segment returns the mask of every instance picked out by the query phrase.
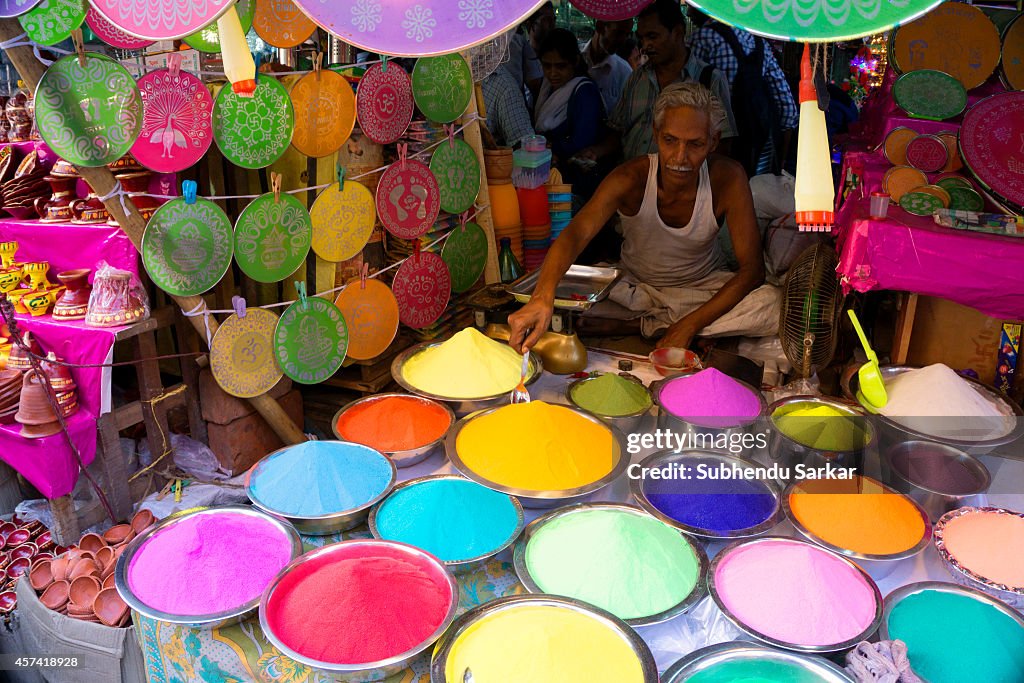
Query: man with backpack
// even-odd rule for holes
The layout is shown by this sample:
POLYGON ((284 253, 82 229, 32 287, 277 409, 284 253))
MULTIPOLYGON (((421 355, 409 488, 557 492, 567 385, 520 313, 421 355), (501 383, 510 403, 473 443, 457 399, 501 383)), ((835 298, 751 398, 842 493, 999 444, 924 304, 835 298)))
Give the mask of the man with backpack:
POLYGON ((712 20, 691 7, 687 13, 699 29, 693 33, 690 46, 694 55, 717 68, 727 80, 731 89, 731 102, 738 130, 730 155, 742 163, 750 177, 767 170, 777 174, 781 171, 792 133, 798 125, 799 111, 788 83, 771 46, 765 39, 712 20))

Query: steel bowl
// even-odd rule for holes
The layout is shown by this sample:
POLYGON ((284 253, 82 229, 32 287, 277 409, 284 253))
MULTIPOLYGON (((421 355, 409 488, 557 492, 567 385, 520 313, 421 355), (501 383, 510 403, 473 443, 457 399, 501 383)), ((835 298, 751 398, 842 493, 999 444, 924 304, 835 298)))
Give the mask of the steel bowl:
MULTIPOLYGON (((456 620, 435 646, 431 660, 430 675, 431 683, 462 683, 471 679, 462 677, 455 681, 449 680, 446 676, 447 661, 452 652, 453 646, 464 633, 488 617, 499 612, 515 610, 527 606, 546 606, 576 611, 598 621, 611 630, 630 647, 640 663, 644 683, 658 683, 659 679, 656 662, 648 646, 640 636, 624 622, 608 612, 578 600, 556 596, 540 594, 530 594, 505 597, 490 601, 471 609, 456 620)), ((529 653, 517 653, 521 656, 529 656, 529 653)))
MULTIPOLYGON (((855 679, 839 666, 824 658, 814 655, 805 655, 767 647, 753 642, 732 641, 708 646, 695 651, 673 664, 661 678, 661 683, 681 683, 711 671, 718 667, 725 667, 732 663, 751 662, 772 663, 798 670, 808 678, 812 677, 821 683, 855 683, 855 679)), ((802 682, 808 680, 801 677, 802 682)))
POLYGON ((460 419, 446 437, 445 446, 447 457, 454 467, 466 477, 490 489, 517 497, 525 508, 548 508, 582 501, 588 496, 603 488, 619 477, 629 465, 629 458, 624 456, 622 447, 623 439, 621 432, 589 413, 572 407, 561 406, 602 427, 612 434, 612 469, 601 478, 584 486, 571 489, 542 491, 520 489, 489 480, 478 474, 463 462, 457 450, 458 436, 465 427, 473 421, 502 408, 498 407, 484 410, 460 419))
MULTIPOLYGON (((953 583, 936 581, 924 581, 904 585, 894 590, 885 597, 884 606, 879 632, 880 640, 890 640, 888 625, 889 619, 896 606, 902 601, 912 595, 929 590, 970 597, 983 604, 991 606, 1010 618, 1024 630, 1024 616, 1005 603, 977 589, 953 583)), ((950 649, 955 656, 956 648, 950 649)), ((984 680, 984 673, 980 676, 984 680)))
MULTIPOLYGON (((861 575, 873 589, 876 605, 875 614, 870 625, 861 633, 847 641, 821 646, 799 644, 782 641, 760 632, 748 626, 727 608, 719 592, 715 577, 721 562, 737 549, 760 543, 783 541, 803 544, 813 547, 819 547, 807 541, 790 537, 770 536, 736 541, 728 546, 718 554, 712 562, 708 574, 708 587, 713 600, 728 620, 741 630, 762 643, 785 650, 814 654, 838 653, 847 650, 868 639, 876 632, 882 620, 882 596, 875 582, 869 574, 856 563, 845 557, 836 556, 842 561, 861 575)), ((765 590, 771 590, 771 586, 764 586, 765 590)))
POLYGON ((326 441, 318 443, 344 443, 364 449, 378 455, 386 460, 391 470, 390 482, 379 495, 352 509, 316 516, 301 516, 275 510, 261 501, 253 492, 253 481, 269 460, 289 450, 291 446, 285 447, 272 452, 260 460, 247 472, 245 480, 245 493, 254 506, 266 513, 289 522, 303 535, 328 535, 352 529, 366 521, 371 508, 385 498, 393 488, 398 475, 394 462, 378 451, 360 444, 326 441))
POLYGON ((757 416, 743 420, 732 426, 726 427, 721 427, 702 425, 690 418, 676 415, 664 406, 661 396, 664 390, 673 382, 685 377, 697 374, 701 370, 693 370, 680 373, 665 379, 654 382, 651 387, 652 397, 658 408, 658 419, 657 424, 659 428, 670 430, 678 434, 691 435, 711 435, 716 438, 722 435, 730 438, 734 434, 742 435, 750 432, 761 420, 764 416, 767 408, 767 404, 761 392, 743 381, 732 378, 735 382, 752 392, 759 402, 759 412, 757 416))
POLYGON ((782 505, 787 517, 798 532, 814 544, 838 554, 855 560, 874 577, 882 579, 895 569, 898 562, 912 557, 923 551, 931 543, 932 524, 927 513, 917 501, 878 482, 893 495, 902 496, 909 501, 921 517, 924 524, 922 538, 913 546, 899 553, 885 555, 862 553, 834 545, 822 539, 799 521, 793 511, 790 502, 790 497, 801 482, 794 482, 785 488, 782 498, 782 505))
POLYGON ((943 565, 957 584, 983 592, 994 597, 1024 614, 1024 587, 1001 584, 976 573, 964 566, 951 554, 945 544, 944 537, 945 528, 950 521, 964 515, 979 513, 990 513, 1015 516, 1024 519, 1024 513, 1001 508, 989 507, 964 507, 949 512, 942 516, 936 525, 933 534, 934 543, 943 565))
MULTIPOLYGON (((391 372, 396 383, 408 392, 419 396, 448 404, 459 418, 478 411, 500 406, 509 403, 512 389, 494 395, 471 398, 458 398, 436 395, 419 389, 410 383, 404 376, 404 368, 407 362, 416 355, 432 347, 438 346, 444 342, 424 342, 412 346, 397 355, 392 362, 391 372)), ((530 352, 530 358, 528 374, 525 384, 529 385, 535 382, 541 375, 543 371, 542 360, 534 352, 530 352)))
MULTIPOLYGON (((818 396, 801 396, 786 397, 771 404, 767 409, 767 422, 769 426, 768 456, 772 463, 776 463, 793 475, 798 464, 815 469, 830 467, 838 469, 853 468, 859 473, 863 472, 865 454, 875 449, 877 445, 876 431, 866 416, 861 411, 838 402, 818 396), (861 447, 850 450, 825 450, 805 444, 793 438, 777 426, 774 416, 779 409, 798 403, 804 403, 829 407, 858 422, 866 433, 866 440, 861 447)), ((794 477, 790 476, 785 483, 793 481, 794 477)))
POLYGON ((285 655, 295 661, 327 674, 334 680, 350 683, 368 683, 372 681, 380 681, 405 669, 418 656, 435 642, 452 625, 459 603, 459 588, 453 574, 440 560, 422 550, 406 544, 391 541, 375 540, 351 540, 328 545, 300 556, 283 569, 265 590, 259 602, 259 621, 261 629, 271 643, 285 655), (267 615, 268 605, 275 591, 290 573, 306 563, 328 556, 343 556, 350 550, 360 549, 367 546, 387 546, 414 558, 434 564, 446 576, 451 592, 451 604, 445 617, 437 629, 420 643, 407 651, 381 661, 358 664, 344 664, 315 660, 292 650, 271 628, 267 615))
MULTIPOLYGON (((494 556, 513 545, 524 529, 525 521, 522 505, 516 497, 510 495, 509 498, 515 509, 518 521, 515 530, 505 542, 496 548, 484 554, 463 560, 451 561, 441 560, 445 565, 451 567, 459 567, 470 566, 485 562, 494 556)), ((395 486, 389 497, 401 490, 427 481, 442 480, 448 479, 462 481, 472 481, 464 477, 457 475, 428 475, 403 482, 395 486)), ((387 502, 387 498, 371 510, 368 520, 369 529, 374 538, 384 540, 377 526, 377 517, 381 507, 387 502)))
POLYGON ((916 441, 910 441, 890 447, 884 451, 882 457, 882 471, 886 479, 886 483, 919 503, 933 521, 937 520, 949 511, 979 502, 979 497, 985 493, 991 484, 991 476, 986 466, 974 456, 951 446, 934 442, 916 441), (975 475, 978 485, 975 489, 967 493, 958 494, 931 488, 900 472, 893 464, 893 459, 896 455, 924 447, 941 452, 950 459, 961 463, 975 475))
MULTIPOLYGON (((775 502, 772 514, 760 524, 748 528, 722 532, 694 527, 674 519, 662 512, 648 499, 643 486, 643 479, 630 476, 631 493, 641 508, 664 523, 689 535, 716 540, 754 537, 765 533, 775 527, 782 519, 779 489, 771 482, 759 479, 775 502)), ((648 470, 681 465, 695 466, 697 460, 708 461, 715 461, 722 465, 750 468, 755 467, 750 462, 724 453, 707 450, 691 450, 678 451, 664 450, 651 454, 639 463, 641 473, 648 470)))
POLYGON ((259 597, 230 610, 218 613, 203 615, 181 615, 163 612, 148 605, 136 596, 130 586, 127 575, 129 567, 143 544, 160 532, 195 516, 244 515, 256 518, 277 528, 291 545, 291 561, 303 553, 301 538, 294 527, 281 519, 244 505, 231 505, 218 507, 203 508, 161 520, 131 541, 116 562, 114 574, 115 589, 131 609, 149 618, 189 628, 209 629, 241 623, 254 615, 260 603, 259 597))
MULTIPOLYGON (((593 381, 597 377, 588 377, 570 382, 565 391, 565 397, 570 405, 583 411, 592 414, 618 429, 625 434, 636 432, 641 427, 644 417, 649 414, 653 405, 653 398, 646 407, 628 414, 616 416, 602 414, 588 409, 578 403, 573 396, 573 392, 577 386, 593 381)), ((639 380, 629 379, 641 386, 645 386, 639 380)), ((650 390, 644 387, 645 391, 650 399, 650 390)))
MULTIPOLYGON (((874 416, 878 422, 883 447, 912 440, 920 440, 937 442, 952 446, 973 455, 983 455, 998 447, 1012 443, 1024 436, 1024 410, 1006 395, 970 377, 962 377, 984 396, 997 405, 1002 405, 1007 415, 1015 418, 1015 426, 1007 435, 986 439, 957 439, 924 433, 906 426, 888 417, 879 414, 874 416)), ((899 375, 918 368, 907 366, 886 366, 879 369, 886 384, 899 375)), ((855 374, 850 381, 851 390, 856 396, 858 385, 858 378, 855 374)))
MULTIPOLYGON (((538 584, 530 572, 526 560, 526 554, 530 540, 543 529, 545 525, 565 516, 595 510, 616 510, 648 518, 645 510, 625 504, 600 502, 571 505, 546 514, 531 523, 516 543, 513 558, 514 569, 520 581, 530 593, 539 594, 547 593, 538 584)), ((707 595, 706 580, 709 561, 706 553, 699 543, 680 532, 681 537, 693 551, 698 560, 698 576, 694 588, 683 600, 664 611, 651 615, 622 620, 631 627, 646 626, 663 622, 686 612, 700 601, 707 595)))
MULTIPOLYGON (((394 397, 413 399, 439 406, 445 410, 449 416, 449 430, 456 420, 454 412, 446 403, 422 397, 414 394, 392 393, 385 393, 368 396, 351 402, 342 407, 334 416, 332 423, 332 430, 336 438, 341 441, 347 440, 339 433, 338 426, 340 418, 348 411, 358 406, 394 397)), ((441 449, 444 442, 444 434, 437 439, 418 448, 395 451, 380 451, 394 462, 395 466, 400 469, 413 466, 429 458, 441 449)))

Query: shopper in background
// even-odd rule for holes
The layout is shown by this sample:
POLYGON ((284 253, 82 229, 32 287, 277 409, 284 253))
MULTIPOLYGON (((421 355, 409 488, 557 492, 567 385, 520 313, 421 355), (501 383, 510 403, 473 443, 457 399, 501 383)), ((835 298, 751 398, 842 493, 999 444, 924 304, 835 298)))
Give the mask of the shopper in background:
POLYGON ((582 53, 589 70, 588 74, 597 84, 600 90, 606 111, 610 111, 615 107, 624 87, 632 72, 632 68, 627 61, 617 54, 633 31, 633 19, 610 22, 596 21, 593 37, 582 47, 582 53))
POLYGON ((507 71, 499 68, 482 81, 481 85, 486 113, 486 125, 499 146, 517 146, 523 138, 535 134, 532 122, 523 94, 507 71))
POLYGON ((555 28, 556 18, 553 3, 549 0, 528 18, 523 24, 528 37, 528 42, 532 52, 532 62, 527 54, 526 65, 526 84, 531 98, 530 102, 535 102, 539 92, 541 67, 539 60, 539 48, 549 33, 555 28))

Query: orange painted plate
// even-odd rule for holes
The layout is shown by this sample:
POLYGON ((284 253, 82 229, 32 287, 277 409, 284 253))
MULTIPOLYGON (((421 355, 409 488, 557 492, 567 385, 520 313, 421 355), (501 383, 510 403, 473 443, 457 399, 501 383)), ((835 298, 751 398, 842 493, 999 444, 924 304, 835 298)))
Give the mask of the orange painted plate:
POLYGON ((883 151, 886 158, 890 163, 896 166, 902 166, 908 164, 907 160, 906 149, 910 142, 918 136, 917 132, 907 127, 902 126, 893 129, 886 137, 884 142, 883 151))
POLYGON ((909 166, 895 166, 885 173, 883 184, 883 190, 890 195, 892 200, 898 204, 903 195, 928 184, 928 178, 924 172, 909 166))
POLYGON ((290 92, 295 114, 295 126, 291 143, 298 151, 306 156, 320 158, 336 153, 351 135, 356 119, 356 104, 354 92, 344 77, 331 70, 322 70, 304 75, 295 84, 290 92))
POLYGON ((941 132, 936 135, 938 136, 946 147, 948 154, 948 159, 946 164, 942 171, 944 173, 949 173, 957 171, 963 168, 963 162, 960 156, 958 144, 958 135, 954 132, 941 132))
POLYGON ((1002 40, 1001 73, 1002 79, 1007 88, 1013 90, 1024 90, 1024 13, 1016 17, 1005 29, 1002 40))
POLYGON ((992 75, 1000 61, 1000 35, 990 18, 979 8, 959 2, 945 2, 930 13, 897 29, 892 54, 899 71, 904 73, 924 69, 938 70, 952 76, 961 82, 966 90, 970 90, 981 85, 992 75))
POLYGON ((357 281, 352 282, 341 291, 335 301, 349 327, 349 339, 348 356, 355 360, 369 360, 382 354, 391 344, 397 333, 399 322, 399 312, 397 300, 389 287, 375 279, 368 279, 363 282, 357 281))
POLYGON ((296 47, 310 37, 316 29, 316 25, 290 0, 257 0, 253 26, 258 36, 272 46, 279 48, 289 48, 296 47))

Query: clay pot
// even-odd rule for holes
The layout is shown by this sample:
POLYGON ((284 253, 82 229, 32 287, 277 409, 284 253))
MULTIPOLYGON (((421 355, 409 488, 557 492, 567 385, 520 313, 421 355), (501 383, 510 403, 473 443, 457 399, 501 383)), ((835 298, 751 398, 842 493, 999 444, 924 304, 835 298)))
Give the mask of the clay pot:
MULTIPOLYGON (((58 280, 67 288, 54 307, 53 316, 65 320, 84 319, 88 309, 88 303, 92 289, 88 282, 88 279, 91 269, 79 269, 64 271, 57 275, 58 280)), ((67 371, 70 379, 70 372, 66 366, 58 366, 67 371)), ((60 390, 55 384, 54 389, 60 390)))
POLYGON ((129 610, 128 606, 120 596, 115 588, 108 588, 102 590, 97 594, 92 606, 95 613, 101 622, 109 626, 117 626, 127 614, 129 610))
POLYGON ((484 149, 484 162, 486 174, 488 179, 502 179, 511 178, 513 167, 513 151, 511 147, 503 147, 495 149, 484 149))
POLYGON ((116 176, 135 204, 144 221, 148 220, 160 205, 160 201, 152 197, 147 196, 149 189, 150 178, 152 173, 147 171, 120 174, 116 176))
POLYGON ((103 327, 127 325, 142 319, 146 316, 147 301, 145 291, 138 287, 133 287, 132 280, 133 276, 130 272, 111 268, 104 274, 97 274, 93 283, 93 293, 90 297, 89 308, 86 317, 86 326, 103 327))
POLYGON ((0 594, 0 613, 7 613, 13 610, 17 603, 17 596, 14 591, 8 590, 0 594))
POLYGON ((134 537, 134 533, 130 524, 118 524, 105 531, 102 537, 111 545, 117 545, 134 537))
POLYGON ((69 162, 63 159, 58 159, 55 163, 51 170, 51 175, 61 177, 72 177, 77 179, 79 175, 76 167, 69 162))
POLYGON ((90 552, 95 556, 100 550, 106 548, 107 544, 103 537, 95 533, 87 533, 81 539, 78 545, 81 550, 90 552))
POLYGON ((47 175, 44 179, 52 189, 52 194, 48 200, 42 197, 36 198, 33 205, 40 219, 45 222, 63 222, 72 219, 71 204, 76 198, 75 193, 76 177, 47 175))
POLYGON ((88 558, 82 558, 73 566, 68 575, 69 579, 73 581, 79 577, 99 575, 100 569, 96 562, 92 559, 88 558))
POLYGON ((31 559, 22 557, 20 558, 12 559, 5 570, 8 578, 16 578, 27 572, 31 565, 31 559))
POLYGON ((29 573, 29 580, 32 588, 39 592, 44 590, 55 581, 51 570, 51 560, 37 560, 32 566, 29 573))
POLYGON ((23 528, 17 528, 6 536, 6 548, 12 548, 29 541, 31 537, 31 532, 23 528))
POLYGON ((78 199, 72 202, 71 206, 71 210, 73 217, 72 222, 79 224, 93 224, 104 223, 110 220, 110 216, 104 204, 95 193, 90 193, 86 199, 78 199))
POLYGON ((33 543, 27 542, 13 548, 10 552, 10 556, 12 560, 15 559, 24 558, 32 560, 38 553, 38 547, 33 543))
POLYGON ((140 535, 150 526, 156 522, 156 518, 150 510, 146 509, 142 509, 133 516, 130 524, 136 535, 140 535))
POLYGON ((101 568, 104 573, 106 569, 114 564, 115 556, 115 552, 113 548, 106 546, 99 550, 96 554, 96 562, 101 568))
MULTIPOLYGON (((29 358, 22 349, 20 345, 15 344, 12 348, 8 359, 6 368, 12 370, 26 371, 32 368, 29 358)), ((22 337, 23 344, 34 354, 41 357, 43 353, 41 348, 30 332, 26 331, 22 337)), ((14 304, 16 298, 20 304, 20 298, 30 291, 24 290, 14 290, 6 295, 14 304)), ((27 313, 27 308, 18 312, 27 313)))
POLYGON ((101 584, 99 579, 91 576, 82 576, 73 580, 70 585, 69 594, 70 602, 81 609, 87 608, 91 611, 93 602, 101 589, 101 584))
POLYGON ((60 556, 53 560, 50 565, 51 573, 55 581, 66 580, 69 566, 69 559, 65 556, 60 556))
POLYGON ((40 596, 40 601, 48 608, 57 612, 67 604, 69 597, 70 584, 66 581, 54 581, 40 596))

